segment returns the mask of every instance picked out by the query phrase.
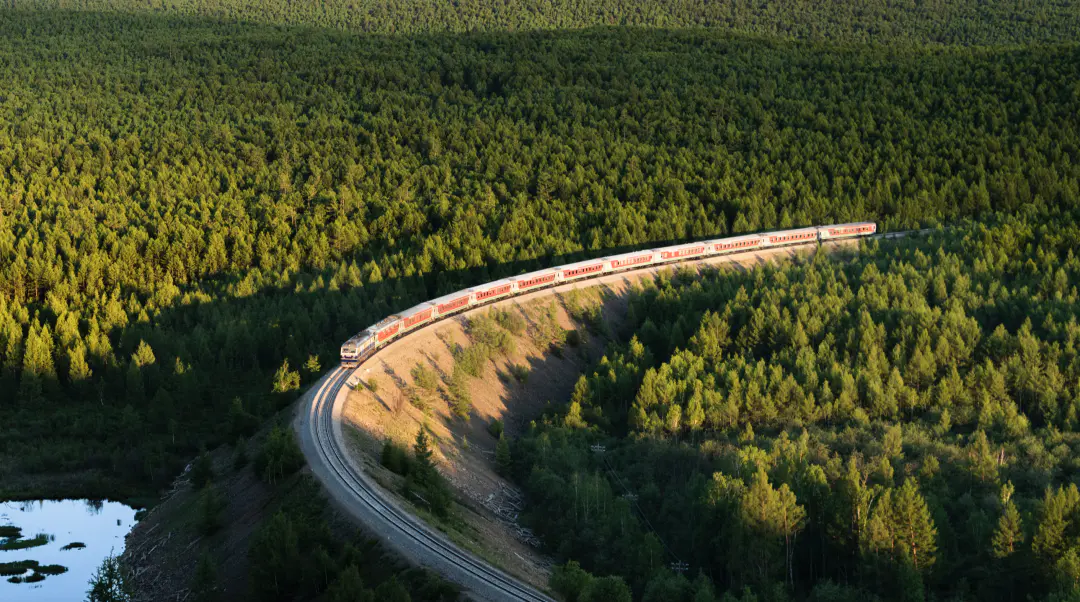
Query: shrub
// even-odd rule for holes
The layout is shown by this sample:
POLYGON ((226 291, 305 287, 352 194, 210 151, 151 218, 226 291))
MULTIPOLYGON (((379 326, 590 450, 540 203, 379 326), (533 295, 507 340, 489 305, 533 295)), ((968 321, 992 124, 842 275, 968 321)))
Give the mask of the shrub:
POLYGON ((377 380, 373 377, 364 382, 364 384, 369 391, 374 394, 378 393, 379 386, 377 380))
POLYGON ((488 359, 488 355, 481 344, 475 344, 468 347, 458 347, 454 355, 455 363, 455 375, 460 368, 464 373, 474 377, 480 377, 483 373, 484 366, 488 359))
POLYGON ((509 370, 512 376, 521 384, 525 384, 527 381, 530 373, 530 369, 528 366, 519 364, 513 364, 509 366, 509 370))
POLYGON ((519 312, 512 310, 494 309, 492 312, 495 322, 500 326, 515 336, 520 336, 524 333, 526 326, 526 322, 524 318, 519 312))
POLYGON ((472 406, 471 395, 468 389, 468 380, 463 370, 455 366, 450 385, 451 407, 454 414, 461 418, 468 418, 472 406))
POLYGON ((416 385, 426 390, 432 391, 436 389, 438 382, 434 371, 428 368, 421 363, 417 363, 411 371, 414 381, 416 385))
POLYGON ((217 532, 222 526, 222 514, 226 504, 216 487, 208 486, 201 491, 197 504, 197 529, 203 536, 210 536, 217 532))
POLYGON ((208 452, 203 450, 197 457, 193 463, 190 472, 190 478, 193 486, 197 489, 202 489, 211 482, 214 478, 213 460, 208 452))
POLYGON ((254 469, 257 475, 267 483, 273 484, 294 472, 304 464, 304 459, 291 429, 283 429, 279 427, 273 427, 255 460, 254 469))

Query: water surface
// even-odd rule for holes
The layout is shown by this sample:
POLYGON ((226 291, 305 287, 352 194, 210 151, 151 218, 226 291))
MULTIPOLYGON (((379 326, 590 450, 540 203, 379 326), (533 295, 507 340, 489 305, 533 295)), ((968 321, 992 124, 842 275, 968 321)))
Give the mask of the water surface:
POLYGON ((0 602, 84 601, 89 580, 105 557, 111 554, 118 555, 124 550, 124 538, 135 524, 135 509, 120 503, 83 500, 43 500, 45 501, 0 502, 0 526, 11 525, 21 528, 23 538, 32 538, 40 533, 52 536, 44 545, 18 550, 0 550, 0 564, 29 560, 36 561, 41 565, 62 565, 69 570, 59 575, 48 575, 41 582, 13 584, 8 582, 6 577, 0 578, 0 602), (77 542, 84 543, 86 548, 62 550, 65 546, 77 542))

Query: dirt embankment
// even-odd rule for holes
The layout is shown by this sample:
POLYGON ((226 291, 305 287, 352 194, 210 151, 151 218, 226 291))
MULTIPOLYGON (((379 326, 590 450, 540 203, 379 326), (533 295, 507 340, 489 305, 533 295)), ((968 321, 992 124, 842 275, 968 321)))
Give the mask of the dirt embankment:
MULTIPOLYGON (((614 275, 534 293, 461 314, 412 333, 379 352, 357 372, 361 384, 349 393, 343 415, 350 452, 385 488, 399 493, 402 479, 379 464, 384 441, 390 440, 410 450, 420 426, 426 424, 434 439, 439 468, 454 488, 461 520, 458 524, 438 524, 452 539, 539 588, 546 586, 551 564, 540 552, 538 542, 514 520, 521 503, 517 489, 497 472, 495 458, 497 440, 488 427, 495 420, 501 420, 509 437, 517 434, 550 403, 559 404, 567 401, 581 372, 602 355, 607 339, 603 333, 617 333, 626 311, 626 292, 642 280, 668 269, 699 269, 706 266, 745 270, 765 262, 795 256, 795 249, 776 249, 753 255, 711 259, 692 264, 614 275), (467 378, 467 390, 473 406, 466 419, 453 413, 455 356, 476 343, 469 322, 480 316, 492 317, 494 311, 509 312, 523 319, 524 331, 513 337, 512 353, 495 352, 484 362, 480 376, 467 378), (438 378, 425 381, 417 366, 438 378)), ((404 500, 423 515, 422 501, 404 500)), ((825 248, 849 248, 855 243, 840 243, 825 248)))

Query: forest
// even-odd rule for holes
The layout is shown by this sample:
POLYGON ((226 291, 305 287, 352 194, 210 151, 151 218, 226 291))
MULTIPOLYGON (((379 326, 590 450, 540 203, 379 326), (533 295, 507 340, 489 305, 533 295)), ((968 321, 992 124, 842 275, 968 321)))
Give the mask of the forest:
POLYGON ((1080 494, 1077 490, 1080 404, 1080 211, 1034 205, 1014 215, 1001 214, 936 230, 923 239, 870 241, 843 257, 819 255, 744 272, 719 268, 702 276, 673 270, 631 293, 626 330, 579 380, 569 402, 539 420, 512 447, 514 476, 529 494, 527 521, 565 563, 551 582, 569 600, 586 599, 593 574, 616 579, 638 599, 649 601, 764 600, 1067 600, 1080 595, 1080 494))
POLYGON ((286 24, 385 34, 492 31, 562 30, 602 26, 665 28, 706 28, 764 37, 809 39, 842 43, 882 43, 912 45, 1009 45, 1076 41, 1080 23, 1080 7, 1071 2, 996 0, 750 0, 715 2, 704 0, 670 0, 651 2, 636 0, 395 0, 323 0, 319 2, 291 2, 287 0, 169 0, 10 0, 10 6, 101 12, 165 14, 258 23, 286 24))
POLYGON ((338 343, 382 316, 450 289, 581 256, 687 238, 871 218, 885 230, 938 225, 994 209, 1008 213, 1030 205, 1066 206, 1080 198, 1080 49, 1074 44, 986 49, 867 46, 759 39, 721 31, 603 28, 578 31, 380 36, 170 16, 2 10, 0 19, 0 118, 0 494, 142 494, 169 481, 198 450, 249 433, 335 360, 338 343))

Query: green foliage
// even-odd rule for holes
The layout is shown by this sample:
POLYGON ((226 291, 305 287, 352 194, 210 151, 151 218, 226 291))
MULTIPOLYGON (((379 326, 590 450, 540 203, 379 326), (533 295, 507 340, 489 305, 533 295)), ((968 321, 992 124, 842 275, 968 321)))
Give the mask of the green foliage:
MULTIPOLYGON (((73 3, 60 0, 31 0, 31 6, 94 11, 152 11, 203 18, 211 15, 231 21, 292 24, 394 35, 439 32, 556 30, 618 25, 636 27, 709 28, 752 35, 862 43, 954 45, 1012 45, 1030 42, 1072 42, 1080 23, 1080 12, 1070 3, 1029 4, 995 0, 973 3, 960 0, 943 0, 932 5, 848 0, 809 4, 795 0, 754 0, 736 3, 661 2, 644 4, 630 0, 558 0, 543 3, 513 2, 396 0, 392 2, 331 0, 315 6, 275 0, 244 2, 237 0, 190 0, 151 7, 134 0, 79 0, 73 3)), ((226 250, 219 243, 204 263, 207 269, 219 269, 226 261, 226 250)), ((434 137, 423 140, 421 147, 427 156, 438 158, 447 144, 434 137)))
POLYGON ((567 401, 514 442, 511 472, 526 493, 525 521, 559 557, 576 559, 590 573, 620 575, 642 599, 688 599, 687 583, 656 573, 677 558, 717 580, 714 589, 765 597, 826 600, 944 599, 960 595, 981 599, 1072 593, 1080 573, 1080 493, 1073 483, 1080 368, 1080 294, 1071 282, 1080 282, 1080 221, 1071 209, 1024 216, 1002 215, 921 239, 872 242, 855 254, 823 255, 751 271, 721 270, 689 281, 661 276, 629 296, 628 337, 610 344, 603 358, 586 370, 567 401))
POLYGON ((381 583, 397 577, 398 584, 414 594, 423 591, 426 595, 417 598, 428 600, 455 600, 454 588, 426 571, 417 569, 404 571, 393 563, 376 541, 359 538, 342 537, 338 530, 332 531, 326 519, 326 504, 319 485, 311 478, 305 477, 291 482, 284 491, 280 509, 256 529, 248 554, 250 583, 254 601, 324 599, 366 602, 380 599, 365 584, 381 583))
POLYGON ((571 560, 564 564, 556 566, 552 572, 549 582, 553 590, 562 596, 568 602, 578 602, 582 593, 594 578, 583 569, 577 561, 571 560))
POLYGON ((467 374, 465 369, 456 364, 452 374, 449 386, 449 390, 451 405, 451 409, 456 416, 462 419, 468 419, 472 408, 472 401, 467 374))
POLYGON ((528 380, 529 375, 531 371, 530 367, 526 365, 513 363, 509 365, 508 369, 511 374, 518 383, 524 385, 528 380))
POLYGON ((300 536, 292 518, 282 512, 278 512, 265 524, 259 530, 253 538, 249 554, 251 562, 249 571, 252 589, 258 600, 288 599, 297 593, 302 585, 299 568, 305 563, 300 547, 300 536))
POLYGON ((492 419, 490 423, 488 424, 487 429, 490 434, 497 439, 501 438, 503 434, 504 430, 504 425, 502 420, 498 419, 492 419))
POLYGON ((330 602, 375 602, 374 592, 366 588, 355 566, 351 565, 341 573, 328 590, 327 597, 330 602))
POLYGON ((448 517, 452 500, 449 488, 444 479, 435 466, 429 438, 425 427, 421 427, 418 431, 413 451, 413 459, 406 476, 405 493, 413 501, 426 506, 437 515, 443 518, 448 517))
POLYGON ((318 355, 312 353, 308 358, 304 366, 306 372, 312 376, 318 375, 322 370, 321 364, 318 355))
POLYGON ((213 460, 209 452, 204 450, 196 458, 193 462, 190 471, 190 479, 194 488, 198 489, 202 489, 212 482, 215 477, 213 460))
POLYGON ((215 486, 211 485, 201 489, 196 505, 197 519, 197 530, 204 536, 210 536, 218 532, 223 525, 222 520, 222 514, 226 506, 225 501, 215 486))
POLYGON ((90 588, 87 592, 87 602, 131 602, 133 594, 133 588, 129 576, 120 563, 119 559, 113 555, 104 559, 89 582, 90 588))
POLYGON ((404 586, 394 577, 382 583, 375 589, 374 596, 376 600, 388 602, 411 602, 411 596, 404 586))
POLYGON ((291 429, 275 426, 268 434, 266 439, 254 461, 253 467, 257 475, 267 483, 274 484, 290 475, 304 465, 304 458, 296 440, 295 435, 291 429))
POLYGON ((579 596, 579 602, 631 602, 632 598, 631 591, 623 579, 617 575, 591 579, 579 596))
POLYGON ((219 579, 216 565, 212 555, 205 549, 200 555, 189 589, 191 594, 191 599, 195 602, 215 602, 221 598, 218 592, 219 579))
POLYGON ((289 369, 289 361, 286 359, 276 373, 274 377, 273 392, 278 393, 287 393, 299 389, 300 383, 300 376, 298 371, 293 371, 289 369))
POLYGON ((497 324, 515 337, 520 337, 525 333, 526 327, 526 322, 524 316, 519 312, 514 309, 509 309, 495 308, 491 310, 491 315, 497 324))
POLYGON ((509 475, 511 470, 512 464, 511 452, 509 443, 504 434, 500 433, 496 447, 495 454, 495 460, 497 469, 500 474, 509 475))
POLYGON ((421 363, 417 363, 411 370, 411 374, 416 385, 427 391, 433 391, 437 388, 438 380, 435 372, 421 363))
POLYGON ((483 376, 484 369, 490 357, 487 349, 479 344, 474 344, 467 347, 458 347, 454 353, 454 376, 460 372, 466 375, 474 377, 479 377, 483 376))

